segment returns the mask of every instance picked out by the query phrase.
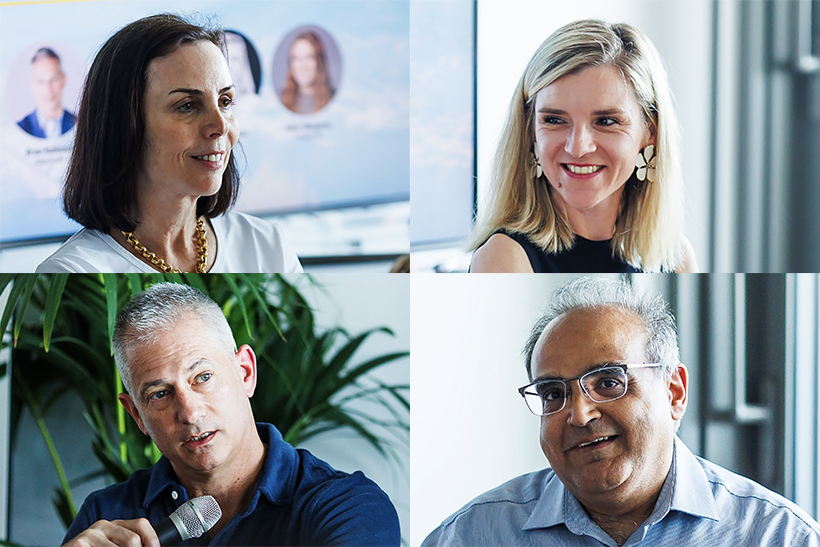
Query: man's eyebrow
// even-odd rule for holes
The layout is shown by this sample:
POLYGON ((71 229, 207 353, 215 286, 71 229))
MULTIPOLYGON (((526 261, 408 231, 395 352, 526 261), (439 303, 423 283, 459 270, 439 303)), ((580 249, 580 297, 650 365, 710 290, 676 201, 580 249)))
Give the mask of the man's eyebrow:
MULTIPOLYGON (((606 361, 604 362, 594 363, 587 366, 579 375, 580 376, 585 374, 591 371, 596 369, 603 368, 611 366, 616 366, 622 364, 614 361, 606 361)), ((533 379, 533 383, 545 381, 556 380, 565 381, 566 378, 558 376, 543 375, 533 379)))
POLYGON ((186 372, 189 373, 191 372, 203 363, 207 361, 207 359, 202 357, 195 360, 186 368, 186 372))
MULTIPOLYGON (((145 395, 149 388, 160 385, 167 384, 167 380, 161 378, 159 379, 144 383, 140 387, 139 393, 141 399, 144 399, 145 395)), ((185 370, 186 374, 191 372, 203 363, 208 360, 205 358, 198 358, 191 363, 185 370)))
MULTIPOLYGON (((191 88, 177 88, 169 92, 169 95, 176 93, 182 93, 190 95, 199 96, 204 94, 202 90, 191 88)), ((221 88, 218 93, 221 94, 225 93, 229 91, 235 87, 232 83, 231 85, 221 88)))
POLYGON ((146 393, 149 388, 165 384, 167 382, 163 379, 158 379, 149 382, 143 383, 140 387, 139 392, 141 400, 145 398, 146 393))

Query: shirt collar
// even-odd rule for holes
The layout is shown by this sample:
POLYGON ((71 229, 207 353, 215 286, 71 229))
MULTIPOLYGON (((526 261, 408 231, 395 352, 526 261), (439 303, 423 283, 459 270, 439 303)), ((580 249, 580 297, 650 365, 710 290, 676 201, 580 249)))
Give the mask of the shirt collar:
POLYGON ((292 503, 294 493, 296 489, 297 474, 299 466, 299 455, 296 449, 284 441, 282 436, 278 429, 271 424, 263 423, 256 423, 261 438, 268 446, 262 472, 257 489, 265 495, 271 503, 282 504, 292 503))
POLYGON ((708 518, 719 522, 719 514, 715 505, 712 489, 703 467, 694 455, 679 438, 675 436, 675 452, 672 494, 670 509, 686 513, 694 516, 708 518), (674 480, 679 476, 683 480, 674 480))
POLYGON ((58 118, 54 119, 48 117, 38 109, 35 110, 37 120, 40 127, 48 139, 62 134, 62 122, 64 115, 63 111, 58 118))
POLYGON ((540 528, 547 528, 558 524, 565 523, 565 496, 578 503, 569 493, 558 477, 553 473, 547 481, 542 493, 525 525, 523 529, 528 530, 540 528))
POLYGON ((149 471, 149 478, 143 503, 143 508, 147 509, 150 504, 163 492, 169 488, 174 488, 179 486, 175 473, 168 459, 163 455, 149 471))
MULTIPOLYGON (((675 436, 672 466, 663 486, 654 510, 647 523, 651 524, 660 520, 671 510, 679 511, 698 517, 719 520, 710 485, 705 473, 697 459, 679 438, 675 436), (685 480, 676 480, 679 475, 685 480)), ((597 528, 580 503, 565 487, 554 473, 547 482, 539 499, 522 530, 528 530, 551 527, 562 523, 576 533, 590 533, 592 527, 597 528)))
MULTIPOLYGON (((282 435, 272 424, 262 423, 257 423, 256 427, 261 439, 267 446, 266 456, 257 486, 257 490, 266 496, 271 503, 282 504, 291 503, 297 477, 298 462, 299 456, 295 448, 284 441, 282 435)), ((178 488, 182 490, 170 461, 163 455, 158 462, 149 470, 149 477, 143 507, 147 508, 158 496, 169 488, 178 488)), ((180 498, 180 503, 186 500, 180 498)))

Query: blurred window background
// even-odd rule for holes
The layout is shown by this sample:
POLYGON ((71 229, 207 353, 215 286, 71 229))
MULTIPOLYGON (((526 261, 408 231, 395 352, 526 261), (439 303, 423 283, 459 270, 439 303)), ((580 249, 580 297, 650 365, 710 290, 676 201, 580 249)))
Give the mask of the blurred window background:
MULTIPOLYGON (((476 207, 480 211, 489 186, 490 169, 510 97, 531 55, 550 33, 572 20, 590 18, 633 24, 646 33, 657 47, 666 64, 682 130, 683 173, 686 191, 686 235, 691 241, 703 272, 820 272, 820 229, 816 212, 820 207, 820 4, 815 0, 737 2, 733 0, 583 0, 561 3, 517 0, 512 4, 491 0, 479 0, 475 3, 476 69, 476 207)), ((465 271, 470 259, 459 245, 467 231, 462 222, 460 233, 444 229, 440 209, 427 203, 456 197, 452 190, 445 192, 440 185, 432 189, 412 180, 413 271, 465 271)), ((463 192, 459 201, 450 202, 451 220, 469 207, 469 193, 463 192)), ((444 97, 466 95, 454 77, 439 93, 444 97)), ((444 63, 452 56, 450 48, 442 48, 427 64, 444 63)), ((466 188, 465 177, 454 177, 443 184, 466 188)), ((443 134, 455 139, 460 126, 442 127, 443 134)), ((469 14, 459 15, 459 28, 469 27, 469 14)), ((459 0, 444 2, 451 17, 459 0)), ((418 4, 432 10, 437 3, 420 0, 418 4)), ((464 11, 475 4, 470 0, 460 0, 464 11)), ((417 157, 411 157, 411 170, 416 168, 417 157)), ((427 52, 437 48, 427 43, 427 52)))
MULTIPOLYGON (((793 500, 815 518, 819 516, 818 444, 820 440, 820 407, 818 403, 820 356, 820 277, 815 274, 734 274, 686 275, 638 274, 627 277, 631 282, 661 294, 668 301, 677 320, 681 358, 690 371, 689 402, 678 434, 694 453, 760 483, 793 500)), ((415 276, 412 280, 413 305, 411 323, 412 386, 415 400, 411 422, 412 440, 411 545, 417 544, 442 521, 476 496, 516 476, 549 466, 538 443, 540 421, 528 412, 516 389, 528 382, 520 351, 550 292, 575 276, 567 274, 528 276, 498 274, 491 276, 415 276)))

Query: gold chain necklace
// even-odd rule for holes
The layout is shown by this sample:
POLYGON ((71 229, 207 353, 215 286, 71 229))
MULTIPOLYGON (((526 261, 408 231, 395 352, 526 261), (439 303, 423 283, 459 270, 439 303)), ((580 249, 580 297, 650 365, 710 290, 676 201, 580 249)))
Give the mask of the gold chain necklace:
MULTIPOLYGON (((121 231, 129 244, 146 259, 157 268, 166 273, 183 273, 182 271, 171 266, 167 262, 145 247, 136 237, 132 232, 121 231)), ((196 230, 199 244, 196 271, 198 273, 205 273, 208 254, 207 247, 207 240, 203 221, 201 218, 197 220, 196 230)))

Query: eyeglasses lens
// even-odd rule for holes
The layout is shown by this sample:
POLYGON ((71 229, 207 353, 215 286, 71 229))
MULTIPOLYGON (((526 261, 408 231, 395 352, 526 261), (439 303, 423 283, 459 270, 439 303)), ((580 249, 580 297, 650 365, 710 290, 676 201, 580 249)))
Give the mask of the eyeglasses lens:
POLYGON ((531 408, 535 407, 534 412, 540 415, 547 415, 559 411, 563 407, 566 394, 566 386, 563 382, 554 381, 547 382, 534 386, 537 392, 537 397, 531 397, 532 402, 527 401, 531 408))
POLYGON ((625 371, 619 367, 611 367, 593 371, 581 378, 582 383, 586 391, 592 400, 596 402, 605 402, 620 398, 624 395, 626 391, 627 379, 625 371))
MULTIPOLYGON (((626 372, 620 367, 608 367, 592 371, 580 378, 581 382, 586 393, 594 402, 602 403, 620 398, 626 393, 627 381, 626 372)), ((567 388, 565 382, 559 381, 548 381, 533 385, 525 391, 525 400, 531 411, 537 415, 548 415, 560 411, 564 406, 567 388)))

